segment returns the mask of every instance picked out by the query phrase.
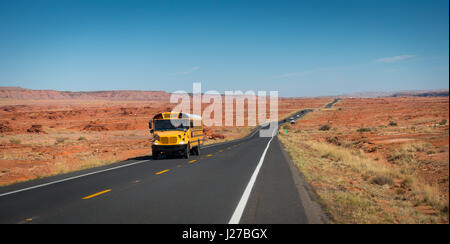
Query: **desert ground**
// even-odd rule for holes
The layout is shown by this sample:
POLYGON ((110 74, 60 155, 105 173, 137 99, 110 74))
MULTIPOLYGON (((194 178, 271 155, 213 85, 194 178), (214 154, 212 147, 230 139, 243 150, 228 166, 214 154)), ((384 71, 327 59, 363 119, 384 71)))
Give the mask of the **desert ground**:
MULTIPOLYGON (((151 143, 152 138, 148 128, 148 121, 156 114, 160 112, 171 111, 176 104, 169 104, 168 95, 159 93, 151 95, 130 93, 131 94, 116 93, 98 94, 86 93, 78 94, 70 93, 70 96, 65 93, 50 91, 32 91, 15 89, 4 89, 3 97, 0 101, 0 185, 6 185, 11 183, 59 174, 125 160, 138 157, 151 155, 151 143), (143 100, 129 100, 131 96, 141 98, 143 100)), ((218 126, 204 127, 206 138, 205 144, 215 143, 240 138, 251 132, 252 126, 230 126, 226 127, 218 126)), ((309 99, 279 98, 279 117, 286 116, 304 107, 317 108, 323 107, 331 98, 309 99)), ((202 109, 209 105, 205 104, 202 109)))
POLYGON ((336 223, 448 223, 449 169, 449 97, 387 97, 385 98, 344 98, 329 109, 317 109, 292 125, 286 125, 280 131, 280 139, 306 179, 316 191, 325 210, 336 223))
MULTIPOLYGON (((325 211, 335 223, 448 223, 449 175, 449 100, 448 96, 434 97, 399 96, 376 98, 342 98, 331 108, 323 108, 334 98, 280 98, 278 102, 278 119, 290 118, 292 113, 304 109, 314 110, 292 125, 284 125, 279 132, 279 139, 305 179, 312 187, 325 211)), ((133 91, 111 92, 92 92, 82 93, 28 90, 19 88, 0 89, 0 185, 4 185, 93 167, 139 157, 151 155, 151 135, 148 128, 148 121, 157 113, 172 110, 177 104, 169 103, 169 94, 162 92, 139 92, 133 91)), ((206 145, 244 137, 254 128, 245 121, 243 126, 205 126, 206 145)), ((246 116, 250 107, 247 103, 243 108, 246 116)), ((239 116, 236 106, 233 117, 239 116)), ((203 104, 203 110, 210 104, 203 104)))

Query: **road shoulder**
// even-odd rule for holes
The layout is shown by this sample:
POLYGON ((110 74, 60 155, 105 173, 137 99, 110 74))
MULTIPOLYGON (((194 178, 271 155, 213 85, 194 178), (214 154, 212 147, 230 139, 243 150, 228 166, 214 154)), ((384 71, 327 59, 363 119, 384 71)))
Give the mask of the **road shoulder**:
POLYGON ((245 224, 263 224, 267 223, 276 224, 293 224, 326 223, 321 216, 321 210, 319 205, 315 203, 304 190, 299 190, 298 187, 304 188, 304 183, 298 174, 295 177, 292 171, 291 166, 288 160, 283 153, 282 147, 276 136, 268 150, 266 157, 251 193, 246 207, 240 223, 245 224))
POLYGON ((285 149, 283 144, 277 139, 275 143, 276 143, 280 146, 283 156, 288 163, 295 185, 299 195, 302 200, 303 207, 307 216, 308 223, 313 224, 327 224, 332 222, 330 217, 322 211, 322 208, 318 201, 319 197, 317 193, 313 189, 304 179, 301 173, 298 169, 293 162, 285 149))

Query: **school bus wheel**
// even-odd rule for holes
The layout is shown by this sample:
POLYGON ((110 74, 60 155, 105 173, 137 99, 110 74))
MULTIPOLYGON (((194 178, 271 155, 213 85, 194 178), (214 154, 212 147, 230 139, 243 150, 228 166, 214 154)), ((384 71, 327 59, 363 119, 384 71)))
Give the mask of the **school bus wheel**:
POLYGON ((190 144, 187 144, 185 149, 183 157, 184 156, 187 160, 189 158, 190 152, 190 144))
POLYGON ((192 148, 193 155, 199 156, 200 154, 200 142, 198 139, 197 146, 192 148))

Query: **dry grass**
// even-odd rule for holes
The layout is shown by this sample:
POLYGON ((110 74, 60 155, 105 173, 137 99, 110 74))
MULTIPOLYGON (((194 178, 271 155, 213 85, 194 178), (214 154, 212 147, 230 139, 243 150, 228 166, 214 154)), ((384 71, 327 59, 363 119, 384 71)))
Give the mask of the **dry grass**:
POLYGON ((12 137, 9 141, 10 143, 16 145, 20 145, 21 144, 21 140, 13 138, 12 137))
POLYGON ((316 141, 309 138, 308 133, 290 133, 280 132, 279 137, 296 165, 319 195, 324 208, 334 219, 338 223, 435 223, 448 222, 448 202, 442 200, 437 186, 424 183, 414 173, 418 164, 414 156, 414 152, 429 150, 429 145, 425 143, 408 144, 392 152, 390 156, 391 163, 382 163, 367 156, 363 151, 359 150, 316 141), (427 213, 417 210, 421 207, 431 207, 431 211, 427 213))

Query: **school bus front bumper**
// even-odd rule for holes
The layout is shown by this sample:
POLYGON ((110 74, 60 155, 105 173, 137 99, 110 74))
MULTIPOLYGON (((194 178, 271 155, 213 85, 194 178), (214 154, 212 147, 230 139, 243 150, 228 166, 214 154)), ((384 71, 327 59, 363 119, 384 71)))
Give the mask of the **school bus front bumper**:
POLYGON ((182 152, 186 150, 186 144, 180 144, 178 145, 152 145, 152 151, 155 152, 182 152))

